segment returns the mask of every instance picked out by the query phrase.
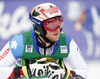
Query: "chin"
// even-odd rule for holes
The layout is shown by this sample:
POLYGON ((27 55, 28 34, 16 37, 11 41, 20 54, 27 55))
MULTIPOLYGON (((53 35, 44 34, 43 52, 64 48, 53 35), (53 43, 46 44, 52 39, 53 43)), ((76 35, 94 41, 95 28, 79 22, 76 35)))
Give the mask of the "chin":
POLYGON ((51 40, 51 42, 55 42, 59 40, 57 39, 53 40, 51 40))

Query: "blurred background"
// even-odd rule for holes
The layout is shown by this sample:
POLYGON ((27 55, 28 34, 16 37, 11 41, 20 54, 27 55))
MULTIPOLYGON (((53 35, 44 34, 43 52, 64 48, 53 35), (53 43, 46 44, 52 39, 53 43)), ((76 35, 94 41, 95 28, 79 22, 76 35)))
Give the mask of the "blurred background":
POLYGON ((32 29, 32 26, 28 16, 29 14, 29 13, 33 7, 41 3, 50 2, 55 4, 60 8, 64 18, 64 23, 63 32, 64 32, 68 35, 75 40, 81 50, 82 53, 89 67, 90 71, 89 75, 87 79, 99 79, 100 77, 99 72, 100 74, 100 0, 48 0, 50 1, 46 0, 0 0, 0 49, 1 51, 4 46, 14 35, 28 31, 32 29))

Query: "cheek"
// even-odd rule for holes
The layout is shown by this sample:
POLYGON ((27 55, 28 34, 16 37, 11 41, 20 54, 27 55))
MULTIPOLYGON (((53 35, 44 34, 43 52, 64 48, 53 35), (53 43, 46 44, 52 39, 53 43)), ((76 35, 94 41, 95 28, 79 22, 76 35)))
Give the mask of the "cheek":
POLYGON ((51 32, 47 32, 46 37, 48 37, 48 38, 52 36, 52 33, 51 32))
POLYGON ((47 31, 46 37, 50 40, 53 40, 54 39, 53 32, 51 31, 47 31))
POLYGON ((47 31, 46 29, 46 36, 48 36, 52 35, 52 31, 47 31))

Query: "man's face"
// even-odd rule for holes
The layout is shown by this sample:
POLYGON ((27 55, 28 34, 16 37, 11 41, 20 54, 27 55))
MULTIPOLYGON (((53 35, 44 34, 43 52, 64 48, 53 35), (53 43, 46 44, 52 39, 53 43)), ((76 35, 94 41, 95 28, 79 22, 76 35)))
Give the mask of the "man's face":
POLYGON ((46 35, 47 38, 52 42, 58 41, 59 37, 60 29, 59 27, 58 29, 54 31, 50 31, 46 30, 47 34, 46 35))

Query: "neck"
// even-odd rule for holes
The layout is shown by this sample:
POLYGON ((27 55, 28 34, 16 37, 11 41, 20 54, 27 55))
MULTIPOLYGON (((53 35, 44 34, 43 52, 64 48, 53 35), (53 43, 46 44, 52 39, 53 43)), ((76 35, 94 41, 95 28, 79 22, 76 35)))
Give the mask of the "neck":
POLYGON ((51 44, 47 42, 40 36, 39 37, 41 40, 46 46, 47 47, 51 44))

